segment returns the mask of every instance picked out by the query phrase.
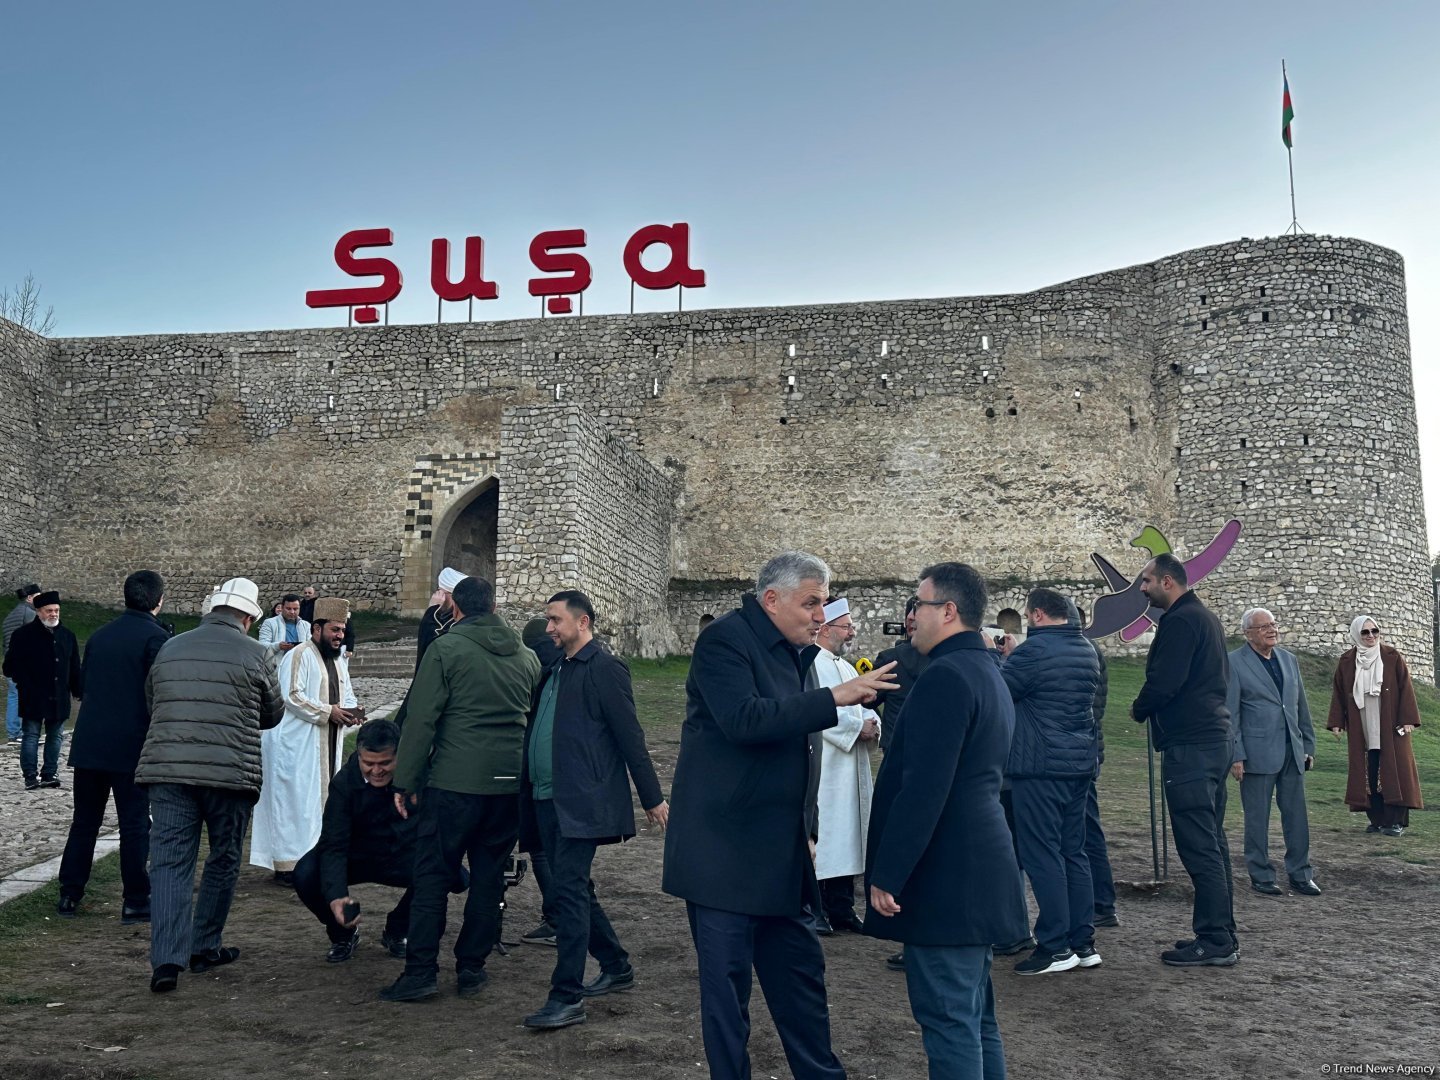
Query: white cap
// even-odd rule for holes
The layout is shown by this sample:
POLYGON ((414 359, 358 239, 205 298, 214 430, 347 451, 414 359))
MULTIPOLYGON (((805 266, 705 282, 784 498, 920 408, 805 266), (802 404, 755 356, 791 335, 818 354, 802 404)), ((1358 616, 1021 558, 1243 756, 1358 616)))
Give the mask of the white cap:
POLYGON ((215 586, 202 602, 199 613, 203 616, 209 614, 214 604, 214 598, 219 589, 219 586, 215 586))
POLYGON ((823 609, 823 618, 827 625, 850 613, 848 599, 842 597, 829 604, 825 605, 823 609))
POLYGON ((468 575, 450 567, 445 567, 438 576, 437 583, 439 589, 448 592, 453 592, 454 587, 468 575))
POLYGON ((239 577, 230 579, 220 584, 208 599, 211 610, 217 607, 228 607, 238 610, 257 619, 263 614, 259 602, 259 593, 258 586, 248 578, 239 577))

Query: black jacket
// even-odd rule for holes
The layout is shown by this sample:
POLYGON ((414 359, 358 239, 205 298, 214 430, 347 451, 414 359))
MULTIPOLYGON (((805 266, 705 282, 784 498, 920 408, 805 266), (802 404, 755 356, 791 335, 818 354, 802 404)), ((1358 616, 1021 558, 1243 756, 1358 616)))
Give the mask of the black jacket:
POLYGON ((152 614, 144 611, 128 610, 95 632, 86 644, 82 668, 83 700, 73 732, 69 760, 71 767, 130 774, 134 773, 151 718, 145 694, 146 679, 158 651, 171 636, 152 614))
POLYGON ((592 640, 570 657, 545 670, 535 692, 526 729, 521 774, 521 849, 540 849, 529 771, 531 740, 540 695, 550 679, 560 679, 552 735, 553 804, 563 837, 614 842, 635 836, 635 817, 626 768, 644 809, 653 809, 664 800, 635 710, 629 670, 624 661, 608 653, 592 640))
POLYGON ((908 638, 899 642, 892 648, 882 651, 875 660, 876 668, 897 660, 894 672, 898 684, 896 689, 887 692, 877 701, 876 708, 882 716, 880 747, 886 752, 892 744, 902 709, 910 690, 929 664, 930 658, 916 649, 908 638))
POLYGON ((744 595, 741 608, 716 619, 698 638, 686 686, 687 708, 673 786, 662 883, 663 891, 703 906, 756 916, 798 916, 818 895, 807 843, 804 813, 810 754, 808 734, 837 724, 833 694, 825 688, 806 691, 803 684, 818 647, 797 650, 791 647, 752 594, 744 595))
POLYGON ((1197 745, 1228 742, 1230 737, 1229 713, 1227 702, 1229 672, 1228 655, 1222 624, 1190 590, 1181 595, 1161 617, 1147 659, 1145 683, 1131 707, 1131 715, 1138 723, 1150 719, 1154 744, 1158 750, 1178 745, 1197 745))
POLYGON ((324 899, 329 902, 349 895, 350 862, 363 862, 372 875, 392 881, 410 881, 413 873, 416 814, 403 819, 394 807, 394 789, 390 786, 378 788, 366 782, 360 770, 357 751, 352 754, 331 780, 324 810, 321 834, 315 849, 320 865, 320 881, 324 899))
POLYGON ((1094 711, 1094 701, 1100 677, 1096 650, 1078 627, 1059 625, 1032 626, 1026 640, 1005 660, 1001 670, 1015 705, 1015 724, 1005 773, 1012 779, 1067 779, 1093 777, 1098 764, 1094 711))
POLYGON ((865 931, 875 936, 920 945, 974 946, 1019 940, 1027 935, 1022 886, 1013 844, 999 799, 1000 783, 1014 722, 1014 704, 992 654, 978 632, 964 631, 942 641, 930 651, 931 663, 909 695, 905 720, 881 766, 874 791, 867 846, 865 931), (896 897, 902 911, 884 918, 867 906, 871 883, 896 897))
POLYGON ((82 694, 80 649, 75 634, 62 624, 51 630, 37 617, 14 632, 3 662, 3 674, 16 683, 20 716, 24 719, 48 724, 69 719, 72 695, 78 698, 82 694))
POLYGON ((1104 764, 1104 719, 1108 703, 1109 682, 1108 677, 1108 664, 1103 651, 1092 641, 1099 664, 1100 679, 1093 700, 1093 710, 1095 721, 1097 742, 1098 764, 1104 764))
POLYGON ((417 633, 417 645, 416 668, 417 672, 426 651, 434 640, 445 633, 453 623, 454 619, 453 613, 443 618, 439 617, 440 605, 432 605, 426 610, 420 622, 417 633))

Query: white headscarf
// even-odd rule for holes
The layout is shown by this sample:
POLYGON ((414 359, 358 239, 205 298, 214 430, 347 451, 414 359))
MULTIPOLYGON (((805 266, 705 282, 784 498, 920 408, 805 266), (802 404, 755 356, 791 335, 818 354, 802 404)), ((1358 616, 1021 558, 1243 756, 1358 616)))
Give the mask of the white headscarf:
POLYGON ((1356 667, 1352 693, 1357 707, 1363 709, 1367 695, 1377 697, 1381 694, 1383 666, 1378 636, 1373 645, 1365 646, 1359 633, 1366 622, 1374 623, 1378 628, 1378 622, 1369 615, 1356 618, 1351 624, 1350 635, 1356 650, 1356 667))

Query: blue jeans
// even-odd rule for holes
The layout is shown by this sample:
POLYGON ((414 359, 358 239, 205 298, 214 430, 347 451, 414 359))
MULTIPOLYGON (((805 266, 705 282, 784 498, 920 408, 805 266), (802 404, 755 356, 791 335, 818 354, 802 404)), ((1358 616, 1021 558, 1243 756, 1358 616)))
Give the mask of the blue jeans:
POLYGON ((45 733, 45 746, 40 780, 52 780, 57 778, 64 737, 64 720, 46 721, 24 719, 20 754, 21 771, 27 782, 35 780, 39 755, 38 747, 42 726, 45 733))
POLYGON ((22 727, 18 709, 18 692, 16 684, 13 680, 7 680, 8 684, 6 719, 6 730, 7 738, 13 741, 19 739, 22 733, 22 727))
POLYGON ((1003 1046, 994 1010, 994 996, 990 978, 991 954, 990 946, 926 946, 907 944, 905 948, 905 972, 912 1014, 920 1027, 929 1065, 928 1080, 1004 1080, 1006 1074, 1003 1046))

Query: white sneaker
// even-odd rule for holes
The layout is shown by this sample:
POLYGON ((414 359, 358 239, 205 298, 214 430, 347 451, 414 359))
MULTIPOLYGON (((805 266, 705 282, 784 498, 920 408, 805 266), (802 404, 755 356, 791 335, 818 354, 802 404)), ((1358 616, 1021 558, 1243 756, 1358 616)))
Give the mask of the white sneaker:
POLYGON ((1102 959, 1100 955, 1093 946, 1074 951, 1078 961, 1076 966, 1082 968, 1091 968, 1100 966, 1102 963, 1102 959))
POLYGON ((1059 953, 1049 954, 1037 948, 1031 956, 1015 966, 1014 971, 1020 975, 1033 975, 1063 972, 1072 969, 1080 963, 1080 959, 1074 951, 1067 949, 1059 953))

